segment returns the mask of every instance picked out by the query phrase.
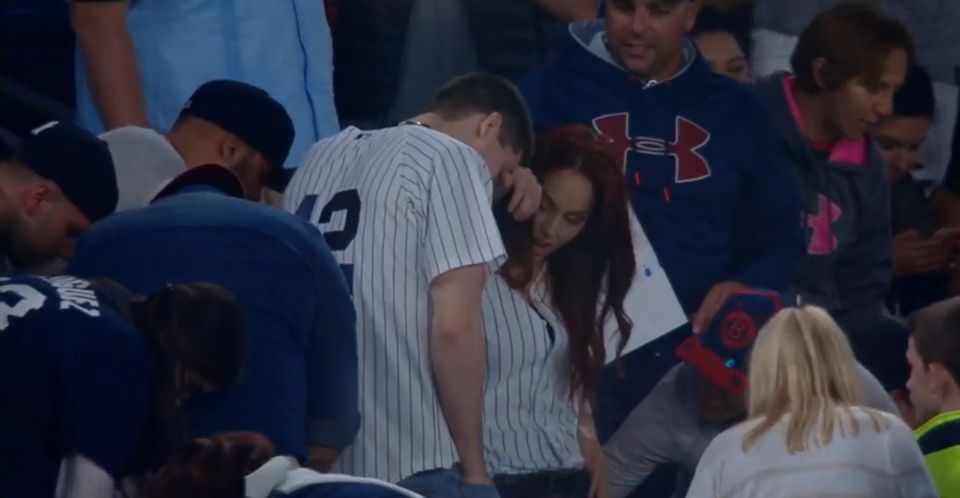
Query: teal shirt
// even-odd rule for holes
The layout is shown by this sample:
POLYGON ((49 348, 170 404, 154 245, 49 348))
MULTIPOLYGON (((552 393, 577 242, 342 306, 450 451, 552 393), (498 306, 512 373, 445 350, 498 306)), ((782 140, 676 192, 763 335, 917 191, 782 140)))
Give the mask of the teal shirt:
MULTIPOLYGON (((136 47, 136 56, 149 122, 160 132, 168 131, 192 93, 203 83, 217 79, 238 80, 263 88, 284 106, 295 123, 296 137, 285 167, 296 167, 310 146, 319 139, 338 133, 339 125, 333 97, 333 80, 332 41, 323 3, 319 0, 280 0, 258 1, 236 0, 131 0, 127 19, 128 27, 136 47)), ((105 131, 93 101, 83 58, 78 50, 76 61, 77 112, 80 123, 96 134, 105 131)))

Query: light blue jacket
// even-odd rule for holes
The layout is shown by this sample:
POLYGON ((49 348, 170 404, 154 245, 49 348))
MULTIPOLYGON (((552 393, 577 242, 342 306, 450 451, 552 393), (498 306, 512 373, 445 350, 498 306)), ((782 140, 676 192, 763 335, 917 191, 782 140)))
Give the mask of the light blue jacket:
MULTIPOLYGON (((135 44, 149 121, 157 130, 166 131, 171 127, 184 103, 201 84, 214 79, 231 79, 243 81, 263 88, 284 105, 295 123, 296 136, 286 167, 296 167, 309 147, 320 138, 335 134, 339 129, 333 94, 333 65, 331 36, 322 0, 132 0, 128 16, 128 25, 135 44)), ((94 105, 82 57, 78 54, 76 61, 77 107, 80 122, 96 134, 104 131, 102 122, 94 105)))

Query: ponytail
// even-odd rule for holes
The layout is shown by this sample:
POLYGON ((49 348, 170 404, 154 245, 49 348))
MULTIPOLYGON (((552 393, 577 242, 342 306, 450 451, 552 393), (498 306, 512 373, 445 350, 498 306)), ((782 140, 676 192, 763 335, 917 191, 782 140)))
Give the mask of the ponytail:
POLYGON ((232 295, 215 284, 167 285, 130 305, 132 320, 150 344, 154 352, 157 369, 156 388, 156 424, 159 440, 158 456, 164 460, 185 443, 187 433, 181 407, 188 393, 181 377, 186 371, 194 372, 211 388, 226 388, 236 383, 247 352, 248 340, 243 311, 232 295))

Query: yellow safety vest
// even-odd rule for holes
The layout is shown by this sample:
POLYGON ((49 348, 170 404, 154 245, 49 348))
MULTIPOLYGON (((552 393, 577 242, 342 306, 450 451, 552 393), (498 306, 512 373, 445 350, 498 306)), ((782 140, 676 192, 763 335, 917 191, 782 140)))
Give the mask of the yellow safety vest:
POLYGON ((960 498, 960 410, 941 414, 931 419, 915 431, 916 436, 927 466, 933 478, 941 498, 960 498))

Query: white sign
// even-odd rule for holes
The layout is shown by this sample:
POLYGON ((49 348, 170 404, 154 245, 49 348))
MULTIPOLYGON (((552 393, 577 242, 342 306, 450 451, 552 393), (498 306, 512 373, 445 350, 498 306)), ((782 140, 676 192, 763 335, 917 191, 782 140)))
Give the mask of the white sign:
MULTIPOLYGON (((634 283, 626 297, 624 305, 627 314, 634 324, 631 334, 622 354, 627 354, 687 323, 688 319, 683 310, 673 290, 670 282, 632 209, 630 209, 630 220, 633 231, 633 241, 637 267, 637 272, 634 283)), ((615 321, 609 320, 606 329, 607 364, 617 359, 616 353, 620 338, 615 321)))

